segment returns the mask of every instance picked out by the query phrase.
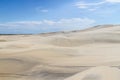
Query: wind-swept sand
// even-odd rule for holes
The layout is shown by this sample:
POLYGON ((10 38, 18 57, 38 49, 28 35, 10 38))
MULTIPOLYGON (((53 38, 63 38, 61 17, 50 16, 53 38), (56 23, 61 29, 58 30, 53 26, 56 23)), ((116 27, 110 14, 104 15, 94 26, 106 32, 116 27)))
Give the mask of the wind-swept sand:
POLYGON ((104 26, 99 26, 85 30, 81 31, 61 32, 41 34, 35 35, 1 35, 0 38, 0 80, 119 80, 120 70, 119 71, 120 65, 120 26, 106 25, 104 26))
POLYGON ((116 68, 104 67, 95 67, 97 68, 93 68, 82 72, 77 74, 76 75, 71 77, 67 79, 64 80, 120 80, 120 70, 116 68))

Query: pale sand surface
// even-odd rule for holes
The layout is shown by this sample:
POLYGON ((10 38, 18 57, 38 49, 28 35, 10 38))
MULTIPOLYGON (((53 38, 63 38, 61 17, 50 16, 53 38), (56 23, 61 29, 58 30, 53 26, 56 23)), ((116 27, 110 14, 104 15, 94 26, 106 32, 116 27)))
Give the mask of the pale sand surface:
POLYGON ((0 35, 0 80, 119 80, 120 78, 120 69, 119 71, 120 65, 120 26, 112 26, 111 25, 107 26, 97 27, 81 31, 62 32, 33 35, 0 35))
POLYGON ((105 67, 103 66, 101 67, 97 67, 84 71, 73 76, 67 79, 64 80, 120 80, 120 70, 116 68, 105 67))

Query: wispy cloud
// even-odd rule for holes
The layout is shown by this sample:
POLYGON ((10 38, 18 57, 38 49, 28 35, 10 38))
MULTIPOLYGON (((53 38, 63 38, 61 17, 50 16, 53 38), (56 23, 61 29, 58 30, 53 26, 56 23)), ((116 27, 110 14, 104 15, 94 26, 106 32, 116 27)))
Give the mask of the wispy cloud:
POLYGON ((57 21, 49 20, 35 21, 26 21, 12 22, 4 23, 0 23, 0 32, 4 31, 6 29, 15 30, 13 31, 17 30, 16 31, 18 30, 22 32, 22 30, 29 30, 29 32, 35 30, 40 31, 38 32, 42 31, 46 31, 53 30, 53 31, 58 30, 73 30, 82 29, 86 27, 90 26, 95 23, 95 21, 91 19, 85 18, 72 18, 70 19, 61 19, 57 21))
POLYGON ((36 7, 36 9, 34 9, 38 12, 41 12, 46 13, 50 11, 47 9, 41 8, 43 7, 36 7))
POLYGON ((120 0, 105 0, 103 1, 90 3, 84 2, 79 2, 75 3, 75 6, 78 8, 82 9, 86 9, 90 11, 92 11, 96 10, 100 8, 100 6, 103 6, 107 4, 114 3, 120 3, 120 0))
POLYGON ((12 27, 25 26, 36 26, 42 24, 42 22, 40 21, 20 21, 18 22, 12 22, 2 23, 1 22, 0 27, 12 27))
POLYGON ((42 9, 44 10, 40 10, 40 11, 45 13, 49 11, 46 9, 42 9))
POLYGON ((107 2, 103 1, 103 2, 91 3, 82 2, 78 2, 74 5, 77 6, 79 8, 87 8, 97 6, 101 5, 107 2))
POLYGON ((116 3, 120 3, 120 0, 106 0, 106 2, 116 3))

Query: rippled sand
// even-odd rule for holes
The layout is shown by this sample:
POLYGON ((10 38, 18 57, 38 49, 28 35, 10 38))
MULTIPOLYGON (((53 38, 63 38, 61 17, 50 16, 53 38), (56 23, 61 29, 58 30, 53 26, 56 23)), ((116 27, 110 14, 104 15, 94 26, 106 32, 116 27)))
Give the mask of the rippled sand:
POLYGON ((62 32, 54 33, 50 33, 34 35, 0 35, 0 80, 109 80, 118 80, 120 79, 118 76, 120 72, 119 70, 120 66, 120 26, 116 26, 108 25, 110 26, 105 25, 107 26, 100 26, 93 28, 81 31, 62 32), (98 74, 99 75, 94 75, 94 74, 98 74), (109 72, 110 74, 107 73, 109 72))

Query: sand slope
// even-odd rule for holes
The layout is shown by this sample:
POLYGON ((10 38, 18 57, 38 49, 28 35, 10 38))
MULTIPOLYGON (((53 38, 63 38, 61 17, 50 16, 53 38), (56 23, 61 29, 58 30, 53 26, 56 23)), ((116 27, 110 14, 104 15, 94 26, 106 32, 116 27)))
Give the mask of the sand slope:
POLYGON ((102 66, 103 67, 96 67, 85 71, 77 74, 67 79, 64 80, 119 80, 120 78, 120 70, 116 68, 114 68, 102 66))
POLYGON ((120 79, 117 76, 119 75, 120 61, 120 26, 110 25, 102 25, 104 26, 99 26, 92 28, 80 31, 60 32, 42 34, 34 35, 0 35, 0 80, 116 80, 120 79), (110 77, 109 78, 106 74, 109 72, 110 77), (97 74, 98 73, 97 77, 93 75, 93 73, 97 74), (90 76, 86 76, 89 72, 90 76), (105 67, 100 67, 100 66, 104 66, 105 67))

